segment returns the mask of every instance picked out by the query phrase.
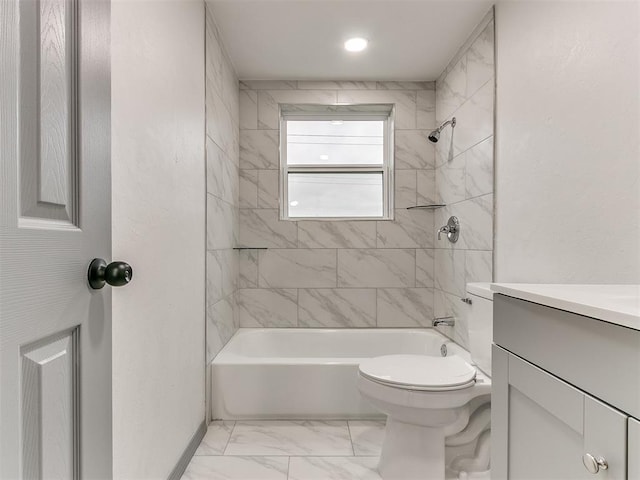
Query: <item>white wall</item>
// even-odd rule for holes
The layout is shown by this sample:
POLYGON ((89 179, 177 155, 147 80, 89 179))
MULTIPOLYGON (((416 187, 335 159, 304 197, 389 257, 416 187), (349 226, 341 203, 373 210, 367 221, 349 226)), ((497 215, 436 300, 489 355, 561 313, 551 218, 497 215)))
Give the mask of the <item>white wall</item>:
POLYGON ((114 478, 119 479, 166 479, 204 417, 204 353, 205 203, 204 4, 200 1, 177 0, 160 2, 115 0, 112 7, 112 86, 113 258, 130 262, 135 270, 131 285, 113 292, 113 312, 114 478))
POLYGON ((639 4, 635 2, 529 2, 498 2, 496 13, 497 80, 495 280, 503 282, 640 283, 640 247, 639 54, 639 4))

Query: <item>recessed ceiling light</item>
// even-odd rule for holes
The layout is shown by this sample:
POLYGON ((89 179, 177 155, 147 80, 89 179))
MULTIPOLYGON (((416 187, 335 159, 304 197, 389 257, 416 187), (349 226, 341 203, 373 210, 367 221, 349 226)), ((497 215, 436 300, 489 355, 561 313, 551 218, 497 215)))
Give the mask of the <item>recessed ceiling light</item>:
POLYGON ((294 207, 298 205, 299 203, 298 201, 294 200, 290 202, 290 206, 294 207))
POLYGON ((320 160, 327 160, 329 159, 329 155, 323 154, 319 156, 320 160))
POLYGON ((329 123, 331 123, 331 125, 337 125, 335 126, 343 125, 343 121, 341 120, 333 120, 329 123))
POLYGON ((368 40, 359 37, 355 37, 350 39, 345 42, 344 47, 347 51, 352 52, 358 52, 362 51, 367 48, 368 40))

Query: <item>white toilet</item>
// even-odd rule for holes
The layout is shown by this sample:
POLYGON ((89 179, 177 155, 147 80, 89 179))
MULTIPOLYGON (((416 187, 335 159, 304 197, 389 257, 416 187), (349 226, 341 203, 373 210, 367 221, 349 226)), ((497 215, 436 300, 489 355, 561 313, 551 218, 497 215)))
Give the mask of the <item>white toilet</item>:
POLYGON ((490 395, 491 389, 490 373, 493 310, 492 295, 488 284, 467 284, 468 299, 467 319, 469 327, 470 363, 456 355, 442 357, 419 355, 390 355, 368 359, 360 364, 358 379, 358 387, 362 395, 387 416, 385 435, 378 470, 384 480, 445 479, 445 437, 458 433, 466 427, 471 413, 469 403, 480 396, 490 395))

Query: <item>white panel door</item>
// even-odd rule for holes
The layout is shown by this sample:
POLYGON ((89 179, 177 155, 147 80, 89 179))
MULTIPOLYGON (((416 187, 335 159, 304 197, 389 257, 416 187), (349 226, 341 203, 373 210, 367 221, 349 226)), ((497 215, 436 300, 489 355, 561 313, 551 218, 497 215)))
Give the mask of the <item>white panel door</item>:
POLYGON ((1 0, 0 5, 0 108, 0 479, 108 479, 112 477, 111 392, 111 289, 93 290, 87 285, 87 268, 93 257, 109 258, 111 249, 110 204, 110 125, 109 0, 1 0))
POLYGON ((606 460, 608 469, 598 468, 597 478, 623 480, 627 479, 626 450, 626 430, 627 416, 527 362, 498 348, 494 348, 494 356, 492 436, 497 440, 495 447, 498 451, 492 453, 492 478, 499 480, 507 478, 513 480, 530 479, 563 480, 596 478, 595 474, 589 472, 583 458, 586 454, 606 460), (495 409, 497 403, 501 408, 495 409))

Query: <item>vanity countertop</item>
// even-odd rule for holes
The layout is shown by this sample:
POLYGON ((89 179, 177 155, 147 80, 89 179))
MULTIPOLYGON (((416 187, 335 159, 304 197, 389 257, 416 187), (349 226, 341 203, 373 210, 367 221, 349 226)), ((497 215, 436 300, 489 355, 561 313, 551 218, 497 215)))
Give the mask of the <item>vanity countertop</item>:
POLYGON ((516 298, 594 318, 640 331, 640 285, 581 285, 559 284, 518 284, 494 283, 490 286, 494 292, 516 298))

